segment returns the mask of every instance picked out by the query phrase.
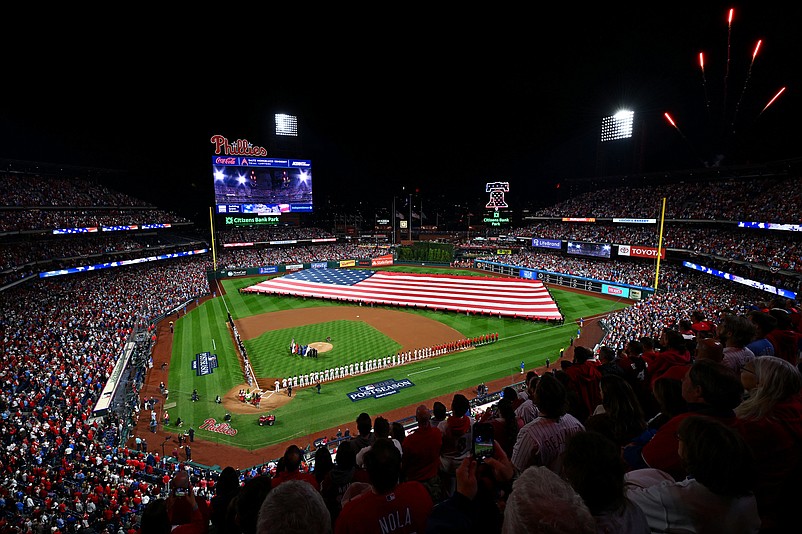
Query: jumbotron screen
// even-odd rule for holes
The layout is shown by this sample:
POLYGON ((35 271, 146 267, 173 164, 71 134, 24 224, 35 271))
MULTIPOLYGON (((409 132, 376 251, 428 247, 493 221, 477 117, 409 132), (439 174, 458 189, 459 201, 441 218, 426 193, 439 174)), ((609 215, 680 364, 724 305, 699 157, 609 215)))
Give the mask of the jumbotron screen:
POLYGON ((264 215, 297 212, 311 213, 313 209, 312 198, 312 182, 311 161, 307 160, 254 157, 224 156, 216 155, 212 161, 216 212, 220 214, 253 214, 264 215))
POLYGON ((600 243, 578 242, 568 241, 567 246, 566 253, 570 255, 593 256, 591 257, 610 258, 611 256, 611 245, 606 243, 600 243))

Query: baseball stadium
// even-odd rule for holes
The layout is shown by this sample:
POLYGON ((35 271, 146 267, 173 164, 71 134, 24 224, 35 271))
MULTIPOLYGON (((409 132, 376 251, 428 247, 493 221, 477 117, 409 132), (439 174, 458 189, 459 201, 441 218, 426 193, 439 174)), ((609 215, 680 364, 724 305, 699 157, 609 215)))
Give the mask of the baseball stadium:
MULTIPOLYGON (((345 134, 327 122, 346 113, 347 102, 308 103, 300 83, 260 87, 272 97, 254 104, 253 118, 243 100, 214 89, 227 108, 203 125, 194 100, 161 79, 158 84, 182 94, 157 110, 145 110, 153 94, 116 113, 96 105, 104 120, 131 124, 126 139, 148 138, 142 150, 96 125, 93 138, 80 133, 93 108, 69 102, 74 122, 46 116, 51 97, 0 114, 0 129, 31 151, 1 145, 0 188, 0 534, 256 534, 315 531, 323 534, 689 532, 780 534, 802 531, 796 508, 802 500, 802 161, 795 142, 776 147, 772 129, 794 114, 784 107, 794 91, 764 78, 762 39, 752 47, 751 64, 731 59, 735 7, 726 15, 727 48, 723 92, 708 82, 721 66, 698 55, 706 128, 695 145, 680 112, 657 112, 649 99, 604 118, 581 109, 546 72, 564 72, 553 58, 527 59, 539 79, 525 79, 525 104, 513 104, 517 77, 492 79, 475 100, 483 116, 468 128, 464 103, 446 106, 455 116, 432 119, 398 104, 370 107, 366 122, 396 131, 348 145, 345 134), (481 101, 491 85, 509 130, 495 129, 502 147, 493 152, 477 132, 491 114, 481 101), (573 142, 545 133, 563 113, 580 126, 573 142), (287 114, 279 90, 291 90, 306 113, 287 114), (93 144, 80 165, 56 149, 93 144), (150 116, 176 124, 155 144, 150 116), (591 153, 593 172, 581 174, 569 165, 591 153), (401 127, 452 127, 433 136, 401 127), (740 94, 726 87, 742 80, 740 94), (265 127, 266 108, 277 108, 265 127)), ((603 56, 597 20, 588 20, 585 75, 606 64, 645 70, 646 47, 633 39, 631 63, 603 56)), ((649 64, 650 98, 674 104, 664 70, 649 64)), ((679 30, 664 22, 660 32, 647 36, 665 50, 664 33, 696 46, 699 31, 679 30)), ((393 66, 390 96, 403 94, 411 107, 420 84, 405 91, 393 66)), ((374 102, 345 82, 357 83, 343 71, 344 97, 374 102)), ((774 35, 797 34, 786 15, 774 35)), ((580 89, 605 93, 603 82, 580 89)), ((694 77, 676 74, 675 86, 694 77)))
MULTIPOLYGON (((526 396, 529 377, 566 376, 563 392, 576 391, 566 413, 589 426, 598 416, 583 401, 604 403, 571 388, 571 368, 620 366, 654 339, 651 385, 640 412, 643 428, 662 412, 653 390, 661 377, 680 386, 684 372, 700 364, 703 346, 718 346, 717 367, 734 377, 758 361, 785 361, 792 376, 798 376, 798 341, 787 354, 774 331, 779 327, 796 341, 798 268, 792 257, 796 232, 721 222, 715 208, 693 200, 723 190, 718 183, 685 184, 680 194, 666 184, 665 234, 643 238, 642 226, 655 208, 619 213, 587 196, 567 201, 584 203, 597 222, 579 227, 552 215, 566 208, 555 205, 527 224, 481 240, 446 234, 422 248, 425 228, 411 242, 349 243, 318 227, 216 228, 213 246, 192 236, 196 228, 176 215, 94 186, 79 178, 43 174, 40 166, 35 174, 23 168, 4 174, 4 190, 27 191, 29 204, 46 191, 59 190, 67 199, 88 192, 110 202, 89 211, 90 227, 69 207, 47 208, 33 224, 47 222, 60 230, 45 229, 22 236, 18 210, 4 209, 7 258, 20 262, 22 269, 6 269, 3 298, 3 424, 7 445, 3 453, 5 499, 23 510, 41 510, 49 493, 24 489, 46 487, 49 475, 66 484, 56 492, 80 486, 69 470, 53 474, 58 465, 69 465, 98 482, 120 468, 119 484, 139 490, 121 498, 135 507, 142 493, 157 499, 177 470, 189 472, 198 495, 213 499, 213 485, 227 468, 240 473, 242 487, 261 477, 275 477, 288 450, 301 450, 300 471, 313 475, 322 450, 336 461, 338 449, 357 438, 359 414, 399 424, 404 442, 419 429, 418 407, 452 406, 458 396, 468 400, 471 420, 494 417, 507 389, 526 396), (150 247, 100 255, 77 253, 128 242, 152 243, 152 236, 94 236, 81 228, 118 228, 121 216, 133 226, 159 226, 158 241, 172 244, 154 253, 150 247), (75 253, 57 261, 24 261, 59 250, 66 243, 75 253), (746 347, 765 339, 775 355, 757 355, 746 347), (761 334, 755 316, 774 318, 774 330, 761 334), (733 261, 745 240, 753 252, 750 261, 733 261), (229 251, 225 245, 246 240, 266 244, 229 251), (701 235, 716 235, 720 247, 710 252, 701 235), (721 347, 727 328, 742 346, 721 347), (742 364, 729 361, 734 352, 749 356, 742 364), (617 214, 639 222, 612 222, 617 214), (59 240, 69 227, 78 235, 59 240), (590 235, 605 235, 602 247, 590 235), (25 485, 16 473, 27 473, 25 485)), ((759 180, 728 177, 728 184, 753 191, 752 201, 741 205, 744 220, 761 220, 760 210, 780 197, 787 202, 784 213, 798 213, 792 204, 801 178, 775 174, 759 180)), ((75 493, 60 517, 103 519, 75 493)), ((628 187, 629 196, 662 194, 628 187)), ((784 405, 791 410, 798 387, 784 405)), ((510 461, 521 461, 513 446, 510 461)), ((779 452, 781 439, 769 448, 779 452)))

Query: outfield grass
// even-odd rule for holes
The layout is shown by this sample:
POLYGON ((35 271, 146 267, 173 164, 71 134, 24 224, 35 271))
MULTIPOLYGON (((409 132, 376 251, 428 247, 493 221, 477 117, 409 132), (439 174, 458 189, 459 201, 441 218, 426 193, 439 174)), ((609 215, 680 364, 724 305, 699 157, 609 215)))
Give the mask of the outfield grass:
MULTIPOLYGON (((257 423, 258 415, 233 415, 231 426, 238 431, 235 437, 199 430, 200 423, 210 417, 222 422, 224 410, 212 400, 244 382, 241 366, 226 323, 227 311, 236 319, 283 310, 342 305, 331 301, 239 293, 239 289, 262 281, 264 276, 223 280, 227 296, 209 300, 176 322, 169 380, 170 395, 166 405, 177 404, 169 410, 173 421, 178 417, 192 425, 203 439, 231 444, 251 450, 305 436, 341 425, 351 425, 358 413, 365 411, 373 415, 422 402, 488 381, 507 378, 513 383, 520 380, 520 361, 524 361, 527 368, 541 366, 547 357, 554 361, 576 333, 575 320, 625 307, 625 303, 552 288, 551 292, 565 317, 565 325, 554 325, 511 318, 463 315, 458 313, 393 309, 403 313, 417 314, 444 323, 469 338, 495 332, 499 334, 499 342, 478 348, 323 384, 319 395, 313 387, 293 390, 296 400, 273 411, 278 420, 273 427, 260 427, 257 423), (362 386, 388 379, 410 379, 415 385, 383 398, 352 402, 347 395, 362 386), (211 375, 197 377, 190 366, 195 354, 204 350, 217 354, 219 365, 211 375), (197 389, 201 400, 194 403, 189 399, 193 389, 197 389)), ((288 345, 293 336, 299 342, 321 341, 330 336, 337 341, 334 349, 326 354, 326 361, 343 365, 372 357, 376 358, 397 352, 400 348, 396 342, 365 323, 343 320, 267 332, 245 344, 257 376, 289 376, 325 369, 315 359, 288 357, 288 345)), ((482 275, 468 271, 402 267, 394 270, 482 275)))

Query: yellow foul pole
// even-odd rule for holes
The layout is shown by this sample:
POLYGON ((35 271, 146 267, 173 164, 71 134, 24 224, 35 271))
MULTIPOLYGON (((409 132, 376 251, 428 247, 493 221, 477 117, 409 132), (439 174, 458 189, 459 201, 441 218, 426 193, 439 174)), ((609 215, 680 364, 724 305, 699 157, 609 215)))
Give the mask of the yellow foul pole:
POLYGON ((217 271, 216 270, 217 268, 216 255, 215 234, 214 230, 213 209, 211 206, 209 209, 210 220, 211 240, 212 250, 213 266, 213 270, 217 271))
POLYGON ((659 236, 657 256, 657 264, 655 276, 654 287, 656 293, 658 286, 659 276, 660 262, 662 253, 663 233, 665 216, 666 198, 667 197, 663 197, 662 201, 662 205, 660 223, 659 236))

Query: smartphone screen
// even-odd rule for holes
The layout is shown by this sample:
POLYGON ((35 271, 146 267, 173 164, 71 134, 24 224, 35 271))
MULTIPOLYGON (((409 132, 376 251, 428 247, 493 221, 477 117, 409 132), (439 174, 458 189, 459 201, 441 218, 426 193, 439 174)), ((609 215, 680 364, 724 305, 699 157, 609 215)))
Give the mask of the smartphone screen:
POLYGON ((486 458, 493 457, 494 449, 494 439, 493 426, 488 423, 475 423, 473 429, 473 435, 472 452, 474 457, 477 461, 481 461, 486 458))

